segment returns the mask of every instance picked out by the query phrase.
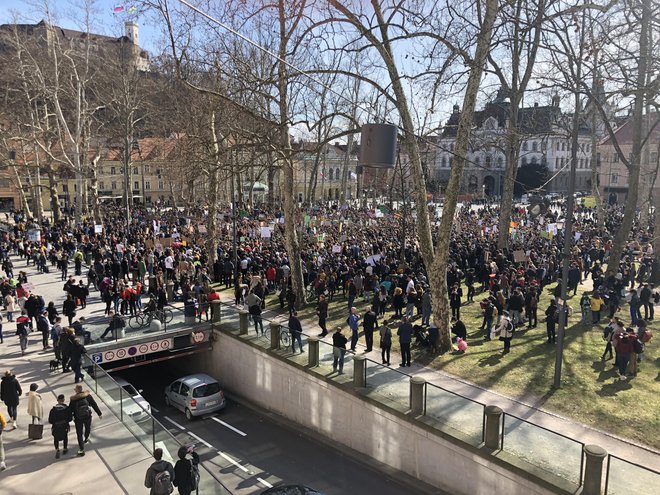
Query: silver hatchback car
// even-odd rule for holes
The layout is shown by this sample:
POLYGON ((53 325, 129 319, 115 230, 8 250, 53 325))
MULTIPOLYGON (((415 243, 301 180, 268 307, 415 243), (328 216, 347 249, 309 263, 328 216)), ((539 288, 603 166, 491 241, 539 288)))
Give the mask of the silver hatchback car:
POLYGON ((221 410, 226 406, 226 400, 218 382, 213 378, 205 374, 199 373, 181 378, 171 383, 165 390, 165 405, 172 406, 184 412, 186 416, 189 420, 196 416, 207 414, 221 410))

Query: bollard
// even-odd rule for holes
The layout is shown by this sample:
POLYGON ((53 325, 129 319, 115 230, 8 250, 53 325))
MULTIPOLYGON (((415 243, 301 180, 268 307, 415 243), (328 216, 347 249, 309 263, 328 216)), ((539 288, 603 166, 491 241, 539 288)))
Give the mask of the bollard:
POLYGON ((121 327, 116 330, 117 334, 116 336, 117 340, 125 338, 125 327, 121 327))
POLYGON ((159 332, 163 329, 163 325, 160 320, 154 319, 153 319, 150 324, 149 331, 152 332, 159 332))
POLYGON ((167 282, 166 287, 166 291, 167 299, 168 303, 173 303, 174 301, 174 283, 172 282, 167 282))
POLYGON ((366 356, 362 355, 356 355, 353 357, 354 365, 354 376, 353 378, 354 386, 358 388, 366 388, 366 356))
POLYGON ((485 446, 490 449, 494 450, 498 450, 501 448, 500 441, 501 419, 503 414, 503 410, 496 406, 486 406, 485 409, 486 418, 485 435, 485 446))
POLYGON ((270 329, 270 338, 271 344, 270 349, 275 350, 280 350, 280 324, 276 322, 272 321, 269 323, 270 329))
POLYGON ((316 337, 309 337, 307 343, 308 341, 308 367, 317 367, 319 364, 319 339, 316 337))
POLYGON ((215 300, 211 301, 211 307, 212 323, 219 323, 221 320, 221 304, 220 300, 215 300))
POLYGON ((239 334, 242 335, 247 335, 248 333, 248 317, 249 313, 247 311, 243 310, 239 310, 239 334))
POLYGON ((600 495, 601 491, 603 470, 603 464, 604 460, 607 455, 607 451, 598 445, 588 444, 583 446, 583 452, 586 458, 585 463, 584 481, 582 488, 582 495, 600 495))
POLYGON ((414 376, 410 378, 410 405, 411 413, 416 416, 424 414, 424 392, 426 384, 426 380, 422 377, 414 376))

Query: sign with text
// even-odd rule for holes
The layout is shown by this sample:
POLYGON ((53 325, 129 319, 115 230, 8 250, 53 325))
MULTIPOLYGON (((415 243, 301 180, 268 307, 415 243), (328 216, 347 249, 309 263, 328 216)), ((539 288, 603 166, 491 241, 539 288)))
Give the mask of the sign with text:
POLYGON ((98 364, 110 362, 149 354, 168 350, 172 348, 172 338, 158 340, 110 350, 94 353, 91 356, 92 361, 98 364))

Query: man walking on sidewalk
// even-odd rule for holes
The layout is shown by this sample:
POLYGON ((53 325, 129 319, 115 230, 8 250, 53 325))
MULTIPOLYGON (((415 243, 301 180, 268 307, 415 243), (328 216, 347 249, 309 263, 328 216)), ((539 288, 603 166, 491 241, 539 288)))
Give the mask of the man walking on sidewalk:
POLYGON ((70 399, 69 407, 72 412, 75 425, 79 449, 77 453, 78 456, 85 456, 84 446, 88 441, 91 429, 92 417, 92 408, 101 420, 102 414, 96 402, 89 391, 83 391, 82 385, 78 384, 74 387, 75 393, 70 399))
POLYGON ((61 440, 63 443, 63 454, 67 454, 68 450, 68 434, 70 427, 69 423, 72 421, 72 411, 65 403, 65 396, 61 393, 57 398, 57 403, 50 411, 48 420, 52 427, 52 434, 56 451, 55 459, 60 458, 60 451, 59 444, 61 440))

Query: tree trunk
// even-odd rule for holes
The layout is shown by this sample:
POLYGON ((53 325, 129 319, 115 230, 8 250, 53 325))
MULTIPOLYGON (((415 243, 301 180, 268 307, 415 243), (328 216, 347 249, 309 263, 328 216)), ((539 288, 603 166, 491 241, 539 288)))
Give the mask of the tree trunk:
POLYGON ((291 272, 291 286, 296 298, 296 308, 304 304, 303 282, 301 262, 301 252, 296 228, 297 224, 297 203, 294 194, 294 172, 288 122, 289 115, 288 108, 288 68, 286 64, 289 38, 287 32, 285 5, 285 0, 278 0, 278 5, 280 36, 277 81, 279 101, 279 151, 282 155, 283 171, 282 183, 284 200, 285 224, 285 244, 291 272))
MULTIPOLYGON (((449 322, 449 303, 446 277, 449 252, 449 246, 460 186, 460 182, 467 156, 471 129, 478 91, 485 61, 490 45, 493 27, 498 9, 498 0, 486 0, 486 8, 480 31, 478 35, 474 61, 472 63, 463 102, 463 109, 460 116, 455 146, 455 158, 452 166, 446 191, 442 217, 435 248, 435 256, 432 263, 427 263, 432 299, 434 320, 439 329, 439 346, 442 351, 448 351, 451 347, 451 338, 449 322)), ((424 215, 428 220, 428 211, 424 215)))
POLYGON ((18 191, 22 209, 23 209, 27 218, 31 218, 32 214, 27 195, 26 195, 18 170, 16 166, 12 166, 15 178, 17 189, 18 191))
POLYGON ((636 80, 632 122, 632 155, 629 161, 624 157, 620 157, 624 163, 627 163, 629 178, 628 194, 626 200, 623 219, 615 237, 608 264, 606 276, 616 274, 633 225, 637 207, 640 171, 640 163, 642 154, 643 138, 644 107, 648 89, 646 85, 649 49, 649 30, 651 19, 651 0, 641 0, 642 11, 639 44, 639 60, 636 80))
POLYGON ((510 215, 513 205, 513 197, 515 184, 518 168, 518 164, 520 141, 518 133, 518 118, 520 97, 518 93, 513 94, 513 91, 511 97, 510 116, 507 130, 505 147, 506 163, 504 175, 504 186, 501 199, 499 220, 498 225, 498 241, 497 248, 504 249, 508 247, 509 237, 510 215))
POLYGON ((212 168, 210 175, 209 184, 208 199, 209 203, 207 223, 206 247, 209 259, 209 266, 213 266, 217 258, 216 241, 218 237, 217 232, 218 198, 219 182, 218 178, 219 174, 219 166, 217 166, 212 168))
POLYGON ((48 184, 49 194, 54 223, 58 223, 61 219, 61 212, 59 202, 58 191, 56 183, 55 174, 51 165, 47 168, 48 184))

